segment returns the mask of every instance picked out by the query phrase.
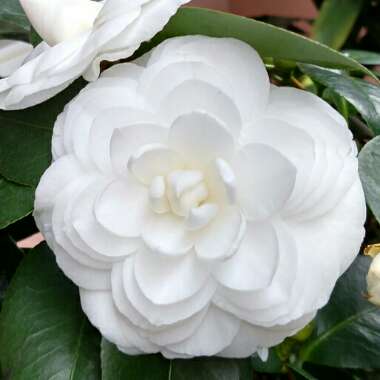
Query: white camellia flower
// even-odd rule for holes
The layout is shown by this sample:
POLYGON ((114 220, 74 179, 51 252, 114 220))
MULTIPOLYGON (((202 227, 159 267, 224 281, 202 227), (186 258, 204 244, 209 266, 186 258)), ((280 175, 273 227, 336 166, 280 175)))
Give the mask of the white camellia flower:
POLYGON ((128 58, 137 50, 141 43, 150 39, 160 31, 181 5, 186 3, 190 0, 106 0, 98 2, 91 0, 19 0, 23 7, 31 23, 44 41, 37 47, 33 57, 10 76, 0 81, 0 109, 22 109, 38 104, 57 94, 82 75, 87 80, 92 81, 98 78, 100 71, 100 64, 102 60, 113 61, 128 58))
POLYGON ((357 150, 344 119, 326 103, 314 95, 296 89, 271 86, 263 62, 251 47, 237 40, 190 36, 167 40, 136 62, 117 65, 104 72, 99 80, 89 85, 69 104, 56 122, 53 140, 54 162, 43 176, 36 192, 35 218, 63 271, 80 289, 82 307, 90 320, 106 338, 128 354, 161 352, 168 358, 213 355, 228 357, 245 357, 255 352, 265 355, 266 350, 305 326, 328 300, 335 283, 357 255, 364 234, 365 204, 357 166, 357 150))
POLYGON ((5 39, 1 39, 0 42, 0 77, 5 77, 11 74, 20 67, 29 54, 33 51, 33 47, 31 44, 21 41, 5 39))

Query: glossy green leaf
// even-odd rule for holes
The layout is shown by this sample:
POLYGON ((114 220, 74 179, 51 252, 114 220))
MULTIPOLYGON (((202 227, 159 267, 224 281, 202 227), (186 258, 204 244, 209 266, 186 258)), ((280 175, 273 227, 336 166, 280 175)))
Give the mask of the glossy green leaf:
POLYGON ((168 380, 168 376, 170 368, 170 361, 165 359, 159 355, 128 356, 120 352, 116 347, 116 346, 103 339, 101 345, 101 356, 102 380, 128 379, 151 380, 168 380))
POLYGON ((184 360, 168 360, 159 355, 128 356, 122 353, 112 344, 103 339, 101 346, 101 356, 102 380, 126 379, 151 380, 251 380, 253 371, 248 360, 221 359, 219 358, 200 358, 184 360))
POLYGON ((100 363, 99 359, 100 345, 100 336, 88 322, 81 310, 77 289, 61 272, 56 265, 54 256, 44 244, 28 253, 16 273, 7 292, 0 318, 0 361, 4 374, 12 380, 100 380, 100 363))
POLYGON ((190 360, 176 360, 172 361, 170 376, 167 380, 195 380, 193 379, 202 380, 251 380, 253 375, 249 360, 225 359, 212 357, 210 358, 198 358, 190 360))
POLYGON ((23 252, 18 248, 15 242, 5 231, 0 231, 0 259, 1 263, 0 268, 0 312, 5 294, 5 292, 13 275, 17 268, 23 256, 23 252))
POLYGON ((79 91, 84 85, 84 81, 79 80, 63 92, 46 102, 37 106, 25 110, 13 111, 0 111, 0 174, 9 180, 25 185, 36 186, 42 174, 50 164, 51 160, 51 140, 53 127, 59 113, 61 113, 64 107, 79 91))
POLYGON ((341 277, 336 286, 328 305, 319 312, 316 318, 316 335, 302 348, 300 356, 301 361, 341 368, 380 368, 380 308, 369 303, 365 297, 366 289, 366 276, 370 261, 369 257, 358 256, 351 268, 341 277))
POLYGON ((0 230, 21 219, 32 212, 34 197, 34 189, 28 186, 19 185, 0 177, 0 230))
POLYGON ((364 0, 324 0, 320 12, 313 29, 312 38, 335 49, 340 49, 348 38, 357 19, 364 5, 364 0))
POLYGON ((28 32, 30 28, 30 24, 18 0, 1 0, 0 13, 0 33, 4 31, 1 27, 1 25, 7 25, 9 29, 10 25, 12 25, 13 30, 17 30, 21 31, 28 32))
POLYGON ((232 37, 243 41, 255 48, 262 57, 266 57, 315 64, 328 67, 360 71, 369 75, 374 75, 356 61, 326 46, 297 34, 269 24, 255 20, 231 14, 206 9, 190 8, 184 8, 179 10, 166 26, 163 31, 156 36, 152 42, 144 45, 137 54, 138 56, 167 38, 178 36, 200 34, 215 37, 232 37))
POLYGON ((344 98, 353 105, 366 121, 375 134, 380 134, 380 86, 374 85, 359 79, 353 78, 342 72, 327 69, 312 65, 300 64, 300 68, 305 74, 309 75, 312 79, 333 90, 344 98))
POLYGON ((367 203, 379 223, 380 223, 380 135, 366 144, 359 154, 359 172, 366 198, 367 203))
POLYGON ((362 64, 367 65, 380 65, 380 53, 362 50, 344 50, 342 53, 359 62, 362 64))

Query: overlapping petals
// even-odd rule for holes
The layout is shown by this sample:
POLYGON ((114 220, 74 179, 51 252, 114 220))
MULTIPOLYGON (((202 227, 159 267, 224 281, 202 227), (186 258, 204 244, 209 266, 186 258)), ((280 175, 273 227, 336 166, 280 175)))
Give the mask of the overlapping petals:
MULTIPOLYGON (((134 0, 130 1, 110 0, 97 1, 88 0, 20 0, 32 24, 44 40, 15 72, 7 68, 1 76, 9 76, 0 81, 0 109, 22 109, 38 104, 57 94, 82 75, 87 81, 93 81, 99 77, 101 61, 116 61, 130 57, 138 48, 141 43, 150 39, 161 30, 178 8, 190 0, 134 0)), ((0 61, 0 75, 2 70, 0 61)))
POLYGON ((21 41, 5 39, 1 39, 0 42, 0 77, 6 77, 10 75, 19 68, 27 57, 33 50, 33 46, 31 44, 21 41))
POLYGON ((344 119, 319 97, 294 89, 271 86, 263 64, 253 48, 236 40, 193 36, 167 40, 137 62, 117 65, 104 72, 99 80, 87 86, 59 117, 54 128, 53 147, 54 162, 42 178, 36 194, 35 218, 63 271, 79 286, 83 308, 92 323, 122 351, 131 354, 161 352, 168 358, 213 355, 242 358, 256 352, 265 355, 265 350, 302 328, 327 301, 336 281, 354 259, 364 235, 365 205, 357 170, 356 148, 344 119))

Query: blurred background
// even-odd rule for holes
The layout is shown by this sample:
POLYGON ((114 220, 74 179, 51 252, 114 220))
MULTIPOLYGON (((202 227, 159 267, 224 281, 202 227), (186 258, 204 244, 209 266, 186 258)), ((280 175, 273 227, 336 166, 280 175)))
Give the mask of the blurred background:
POLYGON ((261 17, 265 16, 294 18, 305 19, 314 19, 317 15, 317 9, 312 0, 194 0, 190 5, 211 8, 234 13, 250 17, 261 17))

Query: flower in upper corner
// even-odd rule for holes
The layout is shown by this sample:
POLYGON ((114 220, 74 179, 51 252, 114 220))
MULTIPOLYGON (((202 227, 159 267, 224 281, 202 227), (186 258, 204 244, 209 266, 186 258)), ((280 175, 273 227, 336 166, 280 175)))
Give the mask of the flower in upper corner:
POLYGON ((57 94, 82 75, 86 80, 93 81, 99 76, 101 60, 115 61, 129 57, 137 50, 141 43, 150 39, 160 31, 181 5, 186 3, 190 0, 106 0, 97 2, 92 0, 20 0, 27 16, 35 29, 44 40, 35 50, 32 57, 21 67, 10 76, 0 81, 0 109, 22 109, 38 104, 57 94))
POLYGON ((21 66, 24 61, 32 51, 34 47, 30 44, 22 41, 3 39, 0 42, 0 77, 5 77, 13 73, 17 69, 21 66))
POLYGON ((367 280, 368 300, 375 305, 380 306, 380 247, 379 243, 369 246, 365 249, 365 254, 372 257, 372 262, 371 262, 367 276, 367 280))
POLYGON ((167 40, 138 61, 117 65, 104 72, 99 80, 89 85, 69 104, 56 122, 53 139, 54 162, 43 176, 36 192, 35 219, 55 254, 59 266, 79 288, 83 310, 104 336, 128 354, 162 352, 168 358, 202 356, 246 357, 257 351, 264 357, 267 349, 303 328, 327 301, 336 281, 355 258, 364 234, 365 202, 358 174, 357 150, 345 121, 332 107, 314 95, 296 89, 271 86, 265 67, 254 49, 239 40, 190 36, 167 40))

